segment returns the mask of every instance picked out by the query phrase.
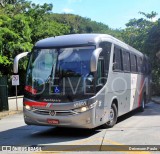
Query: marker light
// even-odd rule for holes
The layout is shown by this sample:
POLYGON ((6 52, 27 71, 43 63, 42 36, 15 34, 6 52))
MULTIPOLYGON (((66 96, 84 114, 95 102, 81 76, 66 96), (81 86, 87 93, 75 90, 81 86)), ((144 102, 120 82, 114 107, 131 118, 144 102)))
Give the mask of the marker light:
POLYGON ((95 107, 96 107, 96 106, 98 102, 97 100, 95 103, 91 104, 89 108, 91 109, 95 107))

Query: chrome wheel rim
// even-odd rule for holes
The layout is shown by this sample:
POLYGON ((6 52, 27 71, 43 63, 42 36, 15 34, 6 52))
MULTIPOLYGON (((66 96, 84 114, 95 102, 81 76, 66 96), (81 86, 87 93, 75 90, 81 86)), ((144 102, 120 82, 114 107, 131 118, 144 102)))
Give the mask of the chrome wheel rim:
POLYGON ((110 123, 113 122, 114 118, 114 111, 111 107, 110 112, 109 118, 110 120, 109 121, 110 123))

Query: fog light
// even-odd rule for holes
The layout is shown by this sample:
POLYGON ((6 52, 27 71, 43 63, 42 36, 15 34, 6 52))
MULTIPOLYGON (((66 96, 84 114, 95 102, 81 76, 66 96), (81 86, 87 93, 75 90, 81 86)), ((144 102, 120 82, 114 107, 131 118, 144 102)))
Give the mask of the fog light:
POLYGON ((31 110, 31 107, 28 105, 27 105, 24 107, 28 110, 31 110))

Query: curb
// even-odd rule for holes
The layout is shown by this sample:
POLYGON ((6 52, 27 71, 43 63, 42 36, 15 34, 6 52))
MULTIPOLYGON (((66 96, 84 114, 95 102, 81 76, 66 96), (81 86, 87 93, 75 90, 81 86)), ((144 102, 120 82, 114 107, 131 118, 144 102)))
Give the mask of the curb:
POLYGON ((155 103, 160 104, 160 101, 157 101, 153 99, 150 100, 155 103))
POLYGON ((10 115, 19 114, 23 112, 22 110, 18 111, 4 111, 0 112, 0 120, 5 117, 10 115))

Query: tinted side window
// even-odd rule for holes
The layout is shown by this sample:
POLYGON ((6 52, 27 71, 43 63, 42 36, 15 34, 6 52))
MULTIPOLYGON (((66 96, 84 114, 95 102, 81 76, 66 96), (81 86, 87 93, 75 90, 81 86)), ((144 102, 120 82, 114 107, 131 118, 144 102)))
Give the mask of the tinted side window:
POLYGON ((146 57, 144 57, 142 61, 142 65, 141 72, 144 74, 148 74, 148 61, 146 57))
POLYGON ((101 42, 99 46, 99 47, 103 49, 100 55, 100 57, 103 57, 104 61, 104 72, 103 77, 106 77, 108 74, 110 59, 111 45, 111 43, 107 42, 101 42))
POLYGON ((121 49, 120 49, 116 47, 114 49, 113 62, 113 70, 117 71, 121 71, 122 69, 122 62, 121 53, 121 49))
POLYGON ((150 60, 147 58, 146 57, 146 61, 145 68, 146 66, 145 72, 148 76, 151 72, 152 71, 151 68, 150 60))
POLYGON ((102 84, 104 85, 107 81, 108 74, 109 68, 110 59, 111 45, 113 45, 109 42, 101 42, 99 45, 100 48, 102 48, 102 53, 101 51, 100 56, 98 62, 98 66, 97 73, 98 77, 96 78, 98 78, 97 85, 102 84))
POLYGON ((131 71, 133 72, 137 72, 137 59, 135 55, 131 54, 130 57, 131 55, 131 71))
POLYGON ((123 51, 123 55, 122 53, 123 57, 123 70, 127 72, 130 72, 130 53, 126 51, 123 51))
POLYGON ((150 59, 146 58, 146 73, 147 75, 151 74, 152 69, 150 61, 150 59))
POLYGON ((98 81, 97 79, 97 85, 102 84, 103 86, 106 82, 106 81, 103 75, 104 75, 104 61, 103 57, 99 57, 97 69, 97 77, 98 81))
POLYGON ((142 71, 142 58, 141 57, 137 57, 137 64, 138 72, 141 73, 142 71))

